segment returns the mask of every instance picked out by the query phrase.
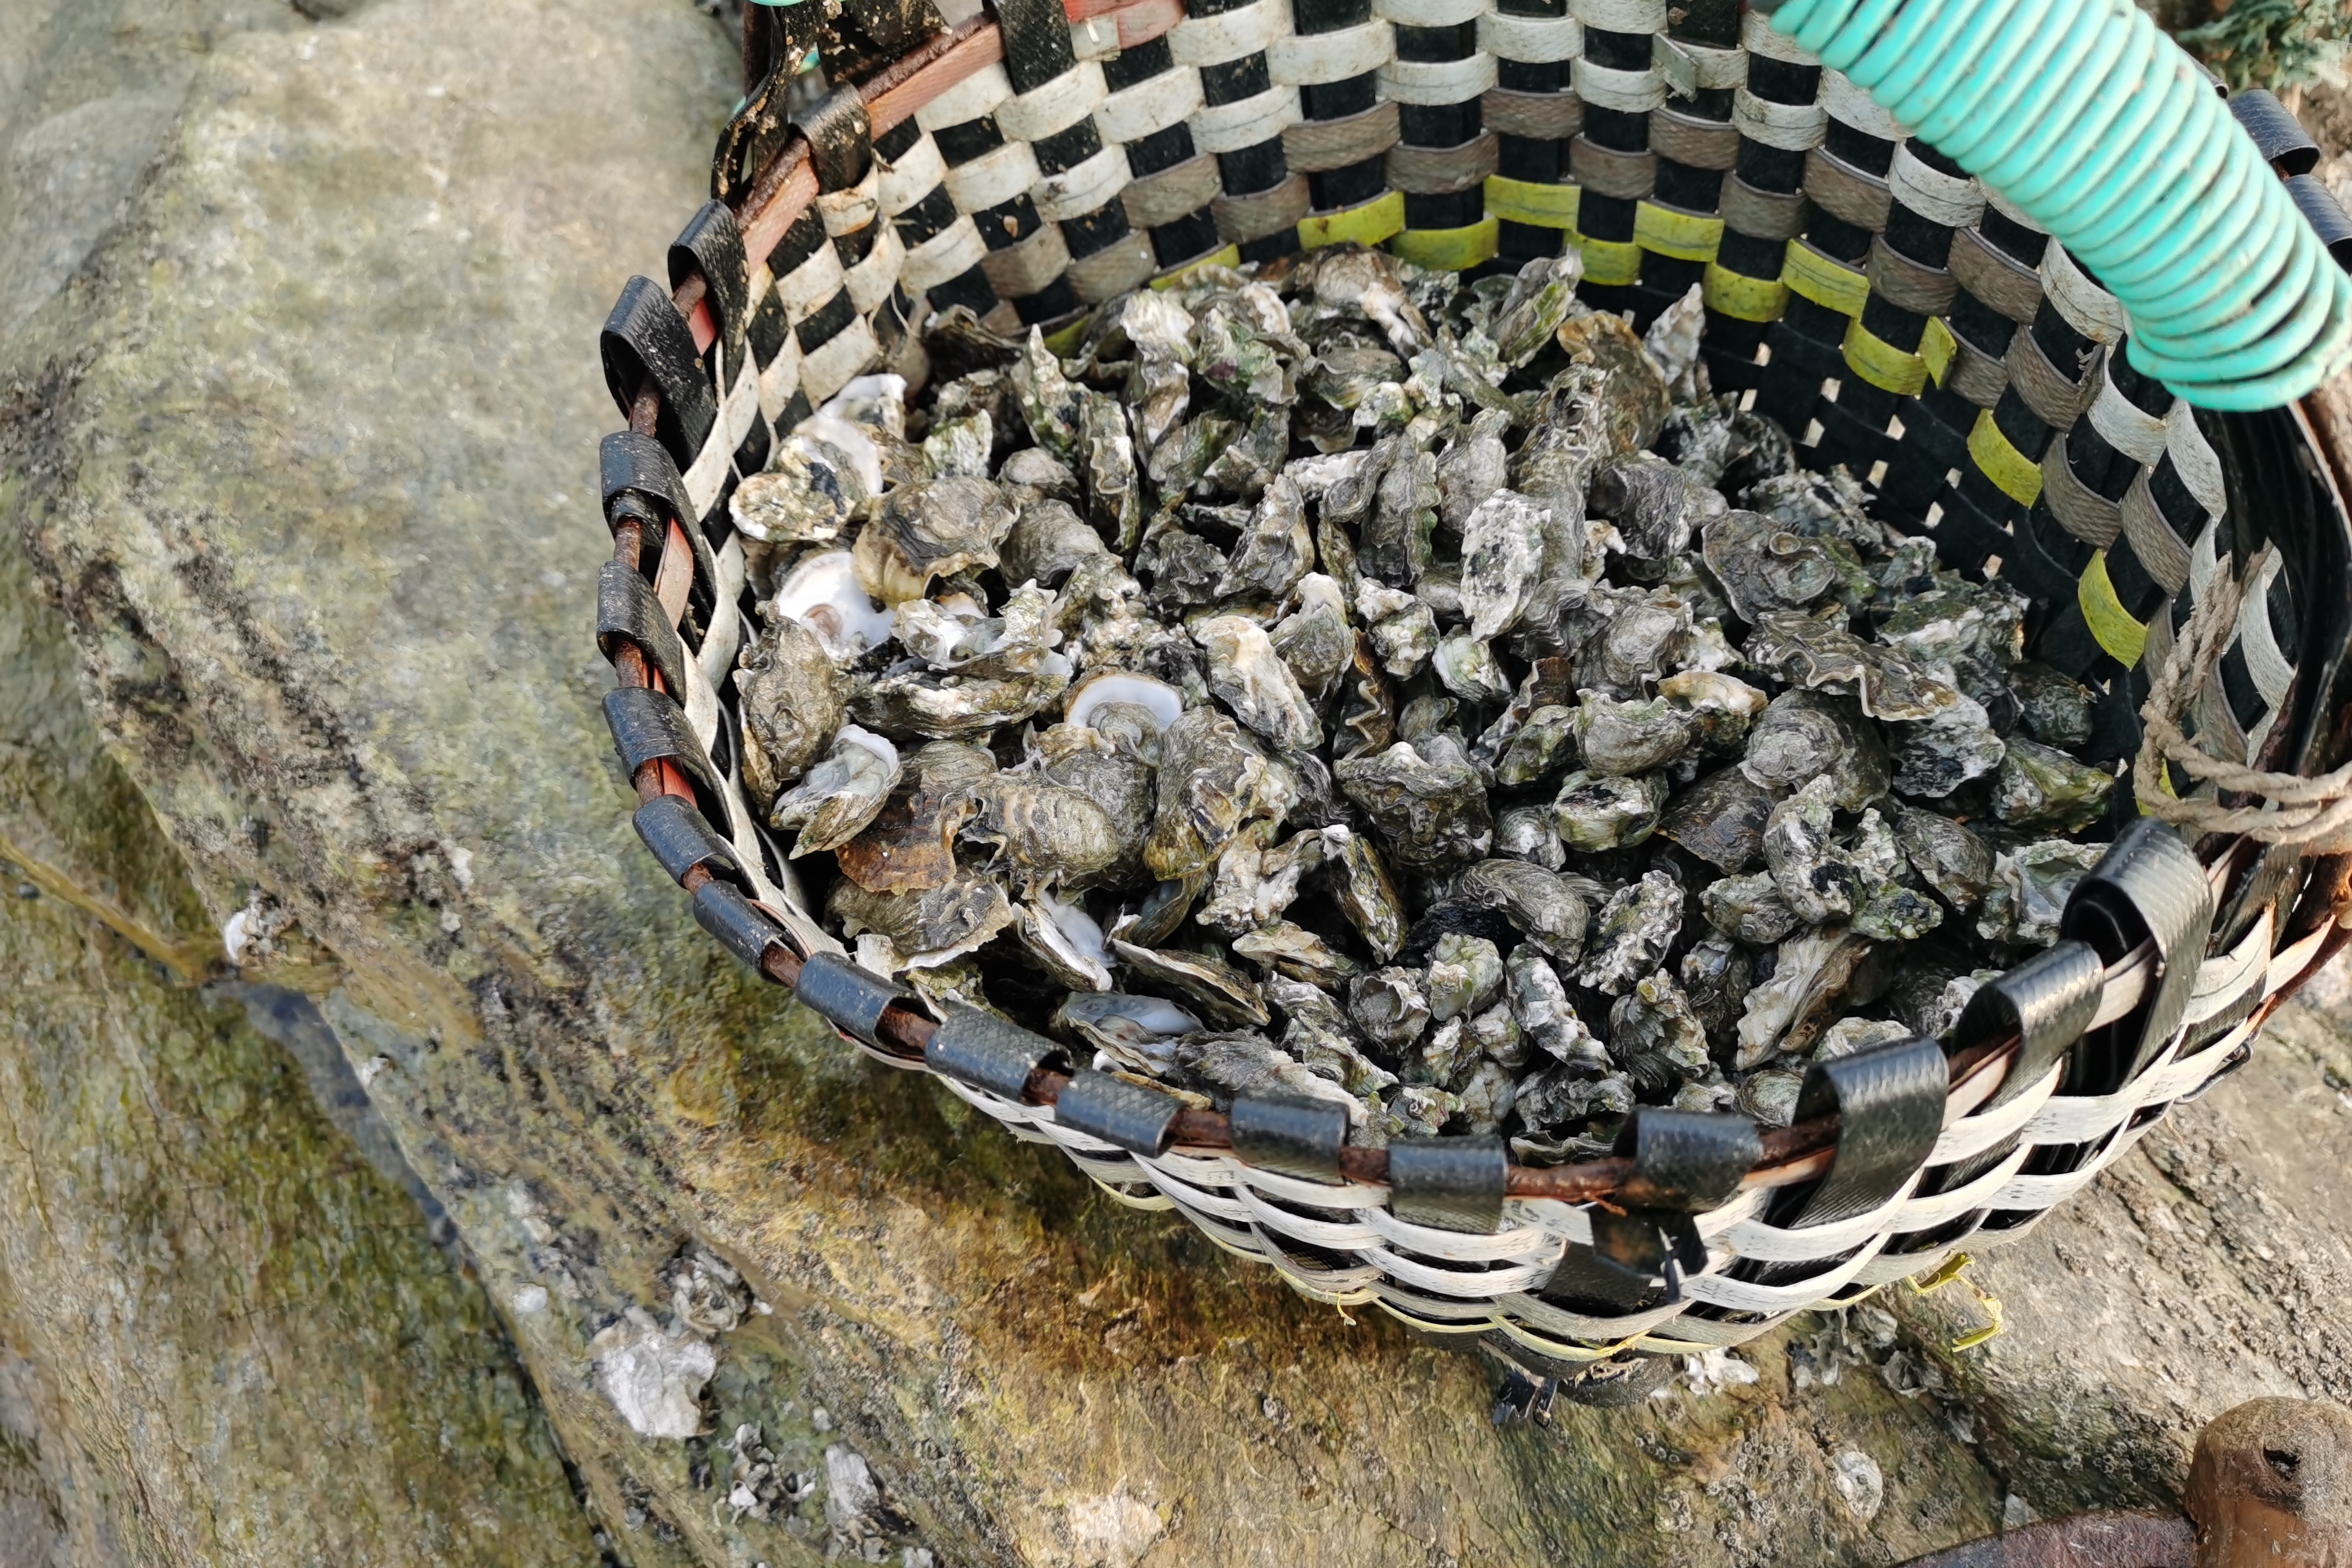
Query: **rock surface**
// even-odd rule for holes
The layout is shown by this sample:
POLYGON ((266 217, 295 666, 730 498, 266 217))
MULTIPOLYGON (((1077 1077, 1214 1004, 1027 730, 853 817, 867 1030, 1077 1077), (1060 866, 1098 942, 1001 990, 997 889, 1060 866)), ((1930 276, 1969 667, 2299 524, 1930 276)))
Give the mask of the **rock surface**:
MULTIPOLYGON (((732 99, 727 43, 682 0, 383 0, 320 26, 288 14, 209 33, 172 107, 87 155, 89 186, 123 192, 120 228, 55 244, 47 289, 12 283, 3 503, 71 629, 89 708, 130 778, 107 808, 175 850, 113 897, 173 933, 231 929, 247 981, 316 998, 283 1032, 334 1040, 501 1314, 610 1552, 630 1564, 814 1563, 828 1552, 952 1563, 1888 1563, 1992 1529, 2011 1487, 2045 1511, 2084 1496, 2160 1496, 2179 1481, 2188 1422, 2248 1393, 2328 1388, 2332 1299, 2260 1300, 2312 1244, 2277 1170, 2327 1116, 2316 1068, 2281 1045, 2184 1118, 2177 1173, 2144 1155, 1980 1275, 2006 1303, 2012 1330, 1986 1351, 1941 1355, 1972 1302, 1902 1293, 1715 1364, 1636 1411, 1564 1411, 1554 1429, 1493 1427, 1484 1364, 1303 1301, 1167 1216, 1136 1215, 927 1084, 864 1064, 719 952, 636 843, 596 701, 611 682, 587 632, 604 534, 593 507, 593 443, 614 421, 595 361, 594 329, 629 271, 650 270, 700 195, 709 139, 732 99), (2140 1191, 2170 1192, 2176 1243, 2140 1191), (2141 1376, 2098 1359, 2134 1345, 2141 1376)), ((161 988, 121 1037, 169 1057, 201 997, 161 988)), ((541 1507, 532 1468, 474 1466, 487 1516, 541 1507)), ((443 1331, 473 1321, 455 1287, 415 1302, 443 1331)), ((0 1387, 57 1376, 64 1347, 48 1339, 0 1387)), ((57 1008, 100 1007, 113 984, 93 970, 57 1008)), ((0 914, 0 934, 62 915, 47 899, 0 914)), ((509 1444, 528 1456, 534 1415, 519 1409, 509 1444)))

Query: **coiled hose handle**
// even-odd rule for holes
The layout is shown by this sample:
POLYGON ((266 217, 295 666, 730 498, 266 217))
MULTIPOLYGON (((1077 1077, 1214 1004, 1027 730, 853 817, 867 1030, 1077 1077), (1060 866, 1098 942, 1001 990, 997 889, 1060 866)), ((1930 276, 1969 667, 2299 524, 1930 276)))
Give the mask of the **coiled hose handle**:
POLYGON ((1861 87, 1892 115, 2039 223, 2122 304, 2130 321, 2129 362, 2192 405, 2226 411, 2281 406, 2315 390, 2352 359, 2352 285, 2199 67, 2128 0, 1750 0, 1773 26, 1861 87))

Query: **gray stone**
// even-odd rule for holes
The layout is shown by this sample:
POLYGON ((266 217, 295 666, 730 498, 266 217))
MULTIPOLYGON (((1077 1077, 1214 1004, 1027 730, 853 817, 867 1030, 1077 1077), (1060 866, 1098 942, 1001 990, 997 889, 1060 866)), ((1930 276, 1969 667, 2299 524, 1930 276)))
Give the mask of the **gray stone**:
MULTIPOLYGON (((720 952, 637 844, 597 703, 612 680, 590 639, 593 574, 608 549, 593 496, 595 438, 616 423, 595 362, 594 329, 629 271, 660 272, 663 246, 703 196, 709 141, 734 97, 727 43, 679 0, 380 0, 339 23, 223 33, 189 66, 182 109, 143 183, 142 132, 89 139, 85 184, 130 199, 13 301, 1 500, 72 628, 86 701, 126 773, 121 809, 152 813, 200 900, 157 939, 168 968, 233 927, 251 984, 310 996, 405 1167, 442 1210, 505 1323, 614 1556, 631 1564, 813 1563, 837 1517, 867 1546, 961 1563, 1304 1561, 1749 1563, 1891 1563, 1994 1528, 2011 1484, 2045 1513, 2111 1462, 2117 1493, 2158 1497, 2177 1480, 2177 1405, 2159 1380, 2109 1377, 2084 1347, 2099 1321, 2032 1249, 2074 1247, 2101 1289, 2123 1292, 2131 1258, 2100 1235, 2139 1167, 2128 1166, 1985 1270, 2013 1327, 1985 1350, 1939 1357, 1971 1302, 1887 1292, 1917 1338, 1876 1303, 1769 1337, 1630 1411, 1562 1410, 1553 1429, 1491 1426, 1486 1367, 1409 1339, 1382 1317, 1308 1304, 1177 1222, 1133 1214, 925 1081, 870 1066, 720 952), (694 1437, 681 1401, 635 1426, 598 1376, 599 1347, 670 1332, 677 1268, 698 1247, 740 1273, 758 1305, 709 1346, 694 1437), (729 1508, 727 1436, 751 1426, 793 1483, 758 1519, 729 1508)), ((2286 1365, 2285 1326, 2325 1341, 2332 1299, 2314 1294, 2303 1318, 2183 1314, 2135 1326, 2217 1366, 2286 1365)), ((2283 1258, 2305 1256, 2301 1232, 2216 1177, 2209 1210, 2283 1258)), ((2186 1130, 2249 1092, 2250 1074, 2186 1114, 2186 1130)), ((291 1561, 310 1539, 281 1519, 263 1532, 291 1561)))

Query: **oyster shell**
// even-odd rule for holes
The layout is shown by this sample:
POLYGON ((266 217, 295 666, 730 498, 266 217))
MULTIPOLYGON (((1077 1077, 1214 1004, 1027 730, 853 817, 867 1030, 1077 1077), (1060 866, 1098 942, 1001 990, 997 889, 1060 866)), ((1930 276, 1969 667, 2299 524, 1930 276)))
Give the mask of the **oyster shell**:
POLYGON ((1833 802, 1843 809, 1856 810, 1885 795, 1892 783, 1889 761, 1878 737, 1858 721, 1844 703, 1810 692, 1790 691, 1775 699, 1750 730, 1740 769, 1749 780, 1769 790, 1790 790, 1816 778, 1832 779, 1833 802))
POLYGON ((1553 820, 1561 842, 1571 850, 1593 851, 1635 846, 1646 841, 1657 826, 1668 795, 1665 781, 1658 775, 1630 777, 1601 775, 1580 771, 1567 775, 1552 805, 1553 820))
POLYGON ((961 830, 965 840, 994 846, 1010 879, 1031 899, 1048 887, 1082 888, 1118 858, 1121 846, 1108 814, 1086 792, 1050 782, 1041 774, 995 773, 978 778, 972 785, 976 809, 961 830))
POLYGON ((1176 1069, 1177 1042, 1183 1037, 1200 1032, 1203 1025, 1194 1015, 1165 998, 1108 991, 1071 993, 1054 1013, 1049 1026, 1056 1035, 1077 1040, 1130 1071, 1149 1075, 1163 1074, 1176 1069))
POLYGON ((1260 1026, 1270 1022, 1260 984, 1237 969, 1209 953, 1145 948, 1113 936, 1107 940, 1110 952, 1129 970, 1139 984, 1174 991, 1216 1018, 1260 1026))
POLYGON ((1765 832, 1773 804, 1769 793, 1737 767, 1725 767, 1673 795, 1660 819, 1656 832, 1727 873, 1737 874, 1747 870, 1763 854, 1765 832))
POLYGON ((1439 735, 1416 746, 1400 742, 1375 756, 1346 759, 1334 765, 1333 773, 1349 798, 1364 809, 1385 836, 1400 865, 1434 869, 1483 856, 1492 842, 1492 821, 1483 781, 1458 748, 1439 735))
POLYGON ((829 754, 793 788, 777 797, 768 817, 771 827, 797 832, 790 858, 838 849, 869 825, 881 809, 901 773, 898 750, 888 741, 856 726, 845 724, 836 731, 829 754))
POLYGON ((1195 625, 1192 633, 1207 656, 1209 689, 1241 721, 1282 750, 1311 750, 1322 745, 1323 729, 1295 675, 1276 651, 1267 632, 1241 615, 1217 616, 1195 625))
POLYGON ((1681 929, 1685 894, 1681 884, 1663 872, 1652 871, 1614 893, 1601 908, 1586 955, 1577 973, 1580 985, 1614 996, 1623 994, 1643 974, 1656 968, 1681 929))
POLYGON ((1622 701, 1588 689, 1579 693, 1580 702, 1573 726, 1586 772, 1605 776, 1627 776, 1653 773, 1682 754, 1689 747, 1696 724, 1691 713, 1664 697, 1640 701, 1622 701))
POLYGON ((885 893, 870 891, 845 879, 835 884, 827 899, 826 912, 848 936, 871 931, 887 938, 910 968, 931 967, 973 951, 1013 923, 1013 910, 1002 885, 985 878, 964 875, 923 889, 885 893))
POLYGON ((1266 767, 1265 756, 1246 742, 1234 721, 1209 708, 1187 710, 1160 733, 1161 762, 1157 773, 1158 802, 1143 859, 1153 875, 1165 881, 1206 871, 1247 818, 1265 813, 1266 767))
POLYGON ((2114 775, 2033 741, 2013 736, 2008 742, 1994 788, 1993 807, 2000 820, 2016 827, 2073 832, 2086 826, 2106 810, 2116 783, 2114 775))
POLYGON ((1976 908, 1990 889, 1995 869, 1993 851, 1974 833, 1958 822, 1924 810, 1898 806, 1894 824, 1897 840, 1916 874, 1955 909, 1963 911, 1976 908))
POLYGON ((1517 624, 1543 568, 1545 536, 1551 521, 1550 510, 1517 491, 1495 489, 1477 500, 1463 524, 1461 595, 1472 637, 1483 641, 1504 634, 1517 624))
POLYGON ((770 605, 772 620, 793 620, 815 634, 828 656, 838 664, 848 664, 889 639, 896 626, 891 612, 877 608, 856 578, 852 554, 848 550, 817 552, 803 558, 779 584, 770 605))
POLYGON ((1048 588, 1058 587, 1079 566, 1110 554, 1098 534, 1067 502, 1046 496, 1024 504, 999 547, 999 564, 1006 583, 1015 585, 1032 582, 1048 588))
POLYGON ((880 896, 943 887, 957 872, 951 845, 962 824, 978 809, 977 784, 995 773, 994 759, 984 748, 938 741, 902 759, 900 778, 870 824, 835 851, 836 861, 845 879, 865 890, 880 896))
POLYGON ((780 791, 799 779, 830 743, 845 715, 845 682, 817 636, 799 621, 779 616, 740 653, 737 683, 741 699, 744 783, 754 802, 772 802, 780 791))
POLYGON ((851 552, 858 583, 872 598, 890 605, 922 597, 934 579, 963 571, 998 565, 998 548, 1016 520, 999 488, 987 479, 959 476, 903 486, 889 492, 858 534, 851 552))

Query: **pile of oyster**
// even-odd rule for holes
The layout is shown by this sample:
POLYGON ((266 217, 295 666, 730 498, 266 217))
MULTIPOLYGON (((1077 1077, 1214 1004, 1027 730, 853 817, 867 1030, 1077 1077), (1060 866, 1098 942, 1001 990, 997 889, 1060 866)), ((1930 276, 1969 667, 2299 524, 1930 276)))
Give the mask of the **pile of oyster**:
POLYGON ((1705 386, 1696 289, 1644 335, 1578 300, 1575 256, 1471 283, 1342 248, 1253 276, 1213 268, 1103 308, 1070 355, 992 337, 961 311, 933 323, 934 381, 913 408, 895 376, 861 379, 806 422, 733 498, 761 625, 736 675, 745 781, 802 900, 871 969, 1053 1034, 1086 1062, 1221 1107, 1237 1094, 1284 1090, 1344 1103, 1358 1140, 1499 1131, 1526 1163, 1589 1157, 1636 1103, 1738 1110, 1785 1125, 1808 1061, 1912 1032, 1947 1033, 1976 985, 2051 939, 2068 889, 2098 856, 2114 777, 2069 755, 2091 736, 2092 694, 2022 657, 2024 602, 2007 587, 1939 569, 1929 543, 1874 521, 1861 483, 1797 468, 1786 433, 1705 386))

